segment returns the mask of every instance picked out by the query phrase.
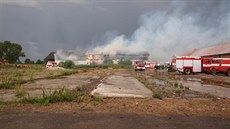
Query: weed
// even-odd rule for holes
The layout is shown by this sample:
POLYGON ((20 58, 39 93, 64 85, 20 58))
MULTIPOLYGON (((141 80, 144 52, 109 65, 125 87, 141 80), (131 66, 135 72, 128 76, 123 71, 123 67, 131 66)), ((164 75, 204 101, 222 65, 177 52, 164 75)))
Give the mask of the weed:
POLYGON ((180 83, 179 88, 181 89, 185 89, 185 88, 182 83, 181 85, 180 83))
POLYGON ((16 97, 21 98, 25 96, 26 94, 26 92, 24 88, 20 86, 17 86, 16 89, 16 97))
POLYGON ((175 89, 176 88, 180 87, 179 86, 179 85, 176 81, 174 84, 175 89))
POLYGON ((30 77, 29 81, 33 81, 34 75, 33 71, 30 75, 30 77))
POLYGON ((166 83, 167 84, 171 85, 169 86, 173 86, 176 85, 172 82, 167 80, 166 83))
POLYGON ((175 84, 174 82, 174 87, 180 89, 185 89, 185 86, 184 88, 183 84, 176 82, 175 84))
POLYGON ((205 96, 209 98, 214 96, 209 92, 208 92, 204 94, 206 95, 205 96))
POLYGON ((178 88, 173 91, 177 94, 181 94, 184 90, 178 88))
POLYGON ((5 77, 1 79, 2 84, 1 82, 0 87, 0 89, 10 89, 14 88, 15 83, 13 83, 13 79, 9 77, 5 77))
POLYGON ((155 92, 153 95, 153 97, 161 100, 163 99, 163 94, 160 92, 155 92))
POLYGON ((49 73, 50 78, 51 77, 54 76, 54 73, 49 73))
POLYGON ((103 97, 99 96, 93 96, 91 100, 92 101, 94 105, 98 105, 99 103, 103 101, 103 97))
POLYGON ((0 105, 4 105, 6 103, 0 99, 0 105))
POLYGON ((51 91, 51 90, 48 92, 47 93, 44 89, 43 91, 43 95, 39 97, 29 97, 29 96, 22 99, 21 102, 34 104, 49 105, 47 104, 52 103, 64 101, 70 102, 71 101, 82 102, 84 97, 84 94, 80 88, 74 89, 76 90, 71 90, 65 89, 65 87, 61 88, 63 89, 51 91))
POLYGON ((75 73, 78 73, 78 71, 65 71, 61 73, 61 76, 66 76, 71 75, 75 73))
POLYGON ((0 111, 6 106, 11 103, 13 102, 11 102, 7 101, 9 102, 3 101, 0 97, 0 111))
POLYGON ((19 71, 17 73, 16 71, 15 78, 16 76, 16 81, 19 82, 21 82, 23 75, 23 73, 19 71))
POLYGON ((184 92, 186 88, 182 85, 184 84, 180 84, 176 83, 174 85, 175 88, 174 91, 176 94, 180 94, 184 92))
POLYGON ((184 87, 185 90, 190 90, 190 88, 188 87, 184 87))
POLYGON ((14 88, 14 84, 12 83, 3 83, 1 84, 0 85, 0 89, 13 89, 14 88))

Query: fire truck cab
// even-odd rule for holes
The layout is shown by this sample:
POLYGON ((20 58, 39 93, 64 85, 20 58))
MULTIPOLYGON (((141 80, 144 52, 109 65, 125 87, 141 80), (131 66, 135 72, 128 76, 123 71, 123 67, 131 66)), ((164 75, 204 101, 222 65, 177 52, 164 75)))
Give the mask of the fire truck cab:
POLYGON ((140 70, 145 70, 145 68, 146 62, 143 60, 136 60, 138 61, 134 61, 134 67, 135 71, 140 70))
POLYGON ((212 75, 216 75, 218 73, 224 73, 228 76, 230 76, 230 58, 203 58, 203 71, 206 73, 211 73, 212 75))

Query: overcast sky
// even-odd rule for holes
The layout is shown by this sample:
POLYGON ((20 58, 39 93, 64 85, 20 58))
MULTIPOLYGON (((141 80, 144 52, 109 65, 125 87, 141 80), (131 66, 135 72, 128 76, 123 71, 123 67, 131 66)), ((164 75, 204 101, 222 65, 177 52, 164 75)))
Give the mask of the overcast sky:
MULTIPOLYGON (((122 42, 127 41, 126 47, 133 48, 134 45, 141 46, 138 37, 138 33, 141 33, 146 30, 142 27, 147 27, 148 34, 146 35, 153 34, 151 39, 147 38, 143 40, 143 35, 140 41, 144 41, 142 45, 149 46, 141 49, 151 51, 147 48, 158 49, 161 51, 170 51, 163 57, 159 57, 153 56, 152 60, 165 60, 174 54, 187 50, 230 41, 230 0, 190 0, 186 1, 178 0, 170 1, 172 0, 0 0, 0 41, 10 40, 10 41, 19 43, 22 45, 27 57, 34 60, 43 59, 52 51, 60 49, 72 50, 81 49, 89 50, 87 49, 102 48, 96 50, 104 50, 108 48, 107 44, 111 44, 113 45, 118 43, 113 40, 122 37, 122 42), (168 31, 172 30, 171 27, 165 27, 168 23, 172 26, 177 25, 183 29, 174 29, 173 33, 169 33, 168 31), (191 41, 195 42, 200 41, 199 44, 188 43, 193 45, 187 45, 185 41, 191 39, 197 39, 191 41), (185 33, 190 36, 191 37, 186 38, 182 35, 183 40, 178 40, 180 39, 179 35, 185 33), (177 42, 185 42, 179 50, 177 42), (160 29, 155 26, 162 26, 164 31, 159 33, 160 29), (179 21, 178 24, 171 24, 174 21, 179 21), (168 39, 167 42, 160 41, 163 39, 168 39), (154 25, 147 26, 150 23, 154 23, 154 25), (177 35, 176 39, 175 36, 170 36, 173 34, 177 35), (130 47, 128 44, 135 44, 130 47), (189 24, 187 29, 185 24, 189 24), (172 48, 177 48, 174 52, 172 48), (135 39, 135 43, 131 43, 130 40, 133 42, 135 39), (159 43, 162 45, 154 45, 159 43), (170 45, 170 49, 166 47, 170 45), (153 37, 157 35, 159 37, 153 37), (165 17, 160 16, 161 14, 165 17), (198 33, 194 35, 193 33, 198 33)), ((156 55, 153 51, 149 53, 156 55)))

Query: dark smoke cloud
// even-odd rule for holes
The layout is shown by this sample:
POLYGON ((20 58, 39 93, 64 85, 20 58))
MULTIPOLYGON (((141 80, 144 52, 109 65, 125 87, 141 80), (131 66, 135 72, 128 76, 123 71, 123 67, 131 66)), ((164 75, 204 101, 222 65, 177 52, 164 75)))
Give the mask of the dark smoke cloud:
MULTIPOLYGON (((22 44, 27 56, 32 59, 44 58, 50 51, 55 51, 58 49, 92 49, 98 46, 104 46, 115 39, 121 39, 128 42, 127 44, 134 44, 134 42, 138 40, 138 34, 145 29, 141 27, 149 27, 154 28, 154 23, 148 22, 148 20, 152 20, 156 22, 156 19, 160 20, 165 26, 161 32, 160 26, 154 29, 160 32, 153 31, 151 37, 159 37, 153 39, 160 45, 155 45, 155 43, 143 43, 142 48, 148 50, 151 48, 152 59, 166 60, 168 56, 174 53, 173 51, 167 49, 166 45, 175 49, 175 44, 168 41, 175 39, 171 37, 177 37, 174 42, 178 41, 179 44, 186 49, 205 46, 221 42, 229 41, 229 24, 224 23, 229 22, 229 10, 230 5, 228 0, 194 0, 185 2, 176 0, 177 1, 165 0, 161 1, 145 0, 140 1, 134 0, 90 0, 49 0, 48 2, 44 0, 21 0, 0 0, 0 41, 9 40, 20 43, 22 44), (167 29, 170 24, 173 26, 187 27, 196 33, 204 33, 202 34, 192 34, 189 38, 178 40, 179 38, 172 33, 167 31, 174 29, 167 29), (158 48, 160 50, 155 53, 160 53, 163 51, 170 51, 168 54, 159 56, 152 52, 158 48), (191 40, 189 47, 181 42, 191 40), (162 39, 169 40, 166 42, 160 42, 160 35, 162 35, 162 39), (203 37, 201 41, 199 38, 195 40, 194 37, 201 37, 202 35, 203 37), (192 46, 191 42, 196 42, 199 40, 200 41, 192 46), (213 38, 209 39, 204 39, 209 37, 213 34, 213 38), (189 21, 189 17, 193 18, 193 21, 189 21), (162 14, 163 16, 158 16, 162 14)), ((182 28, 182 33, 190 33, 182 28)), ((140 34, 141 38, 139 39, 143 39, 144 35, 140 34)), ((174 51, 183 51, 178 48, 174 51)), ((150 33, 152 31, 148 29, 150 33)))

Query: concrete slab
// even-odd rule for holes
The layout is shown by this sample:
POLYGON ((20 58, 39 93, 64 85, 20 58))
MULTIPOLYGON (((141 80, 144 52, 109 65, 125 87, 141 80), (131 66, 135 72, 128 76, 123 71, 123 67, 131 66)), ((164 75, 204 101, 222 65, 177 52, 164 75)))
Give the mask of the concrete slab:
POLYGON ((110 97, 130 97, 147 98, 151 98, 152 96, 152 92, 141 83, 136 78, 122 75, 112 75, 102 81, 97 87, 97 88, 92 91, 91 94, 95 96, 110 97))
MULTIPOLYGON (((36 80, 36 81, 23 84, 21 86, 25 91, 26 92, 26 96, 28 95, 32 97, 37 96, 41 96, 43 93, 44 90, 47 94, 48 93, 55 90, 60 89, 64 87, 71 90, 76 88, 77 87, 81 87, 90 83, 90 81, 99 79, 101 77, 99 76, 84 76, 76 74, 68 76, 66 76, 54 79, 46 79, 36 80)), ((1 89, 0 92, 0 101, 11 101, 18 100, 21 98, 16 97, 16 89, 1 89)))
POLYGON ((99 76, 85 76, 73 75, 69 75, 71 76, 66 76, 54 79, 46 79, 38 80, 34 82, 30 82, 22 85, 23 88, 26 89, 32 90, 37 89, 60 89, 64 87, 68 89, 75 89, 77 87, 82 87, 80 86, 85 85, 91 82, 90 81, 90 80, 95 79, 99 79, 99 76))
POLYGON ((184 85, 184 86, 189 88, 190 90, 197 91, 203 93, 207 93, 212 95, 221 97, 230 98, 230 88, 228 88, 216 85, 206 84, 202 84, 201 82, 197 81, 198 82, 192 81, 181 81, 180 83, 184 85))

